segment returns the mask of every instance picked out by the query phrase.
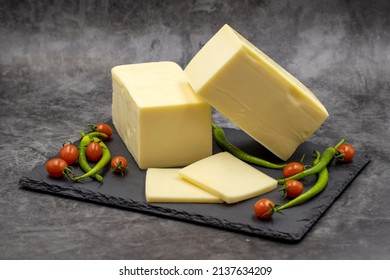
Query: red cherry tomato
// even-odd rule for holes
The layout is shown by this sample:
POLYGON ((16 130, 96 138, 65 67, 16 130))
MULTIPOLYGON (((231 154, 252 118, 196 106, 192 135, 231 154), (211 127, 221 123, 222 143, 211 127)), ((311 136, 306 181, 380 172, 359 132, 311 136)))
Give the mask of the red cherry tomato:
POLYGON ((269 219, 272 217, 273 211, 275 204, 272 200, 268 199, 261 199, 257 201, 254 206, 254 211, 257 216, 261 219, 269 219))
POLYGON ((294 180, 291 180, 287 181, 283 189, 284 189, 286 197, 290 198, 294 198, 302 194, 304 188, 302 183, 300 181, 294 180))
POLYGON ((304 171, 304 167, 301 163, 297 162, 290 162, 284 167, 283 172, 283 176, 284 178, 288 178, 303 171, 304 171))
POLYGON ((104 123, 100 123, 96 124, 96 130, 107 135, 107 138, 104 139, 106 139, 110 138, 112 135, 112 128, 108 125, 104 123))
POLYGON ((64 159, 67 163, 69 165, 73 164, 78 158, 78 151, 77 147, 72 144, 67 144, 63 146, 59 153, 59 158, 60 158, 64 159))
POLYGON ((68 165, 64 159, 58 158, 55 158, 48 160, 46 164, 46 169, 48 173, 50 176, 58 178, 63 176, 63 173, 64 169, 68 167, 68 165))
POLYGON ((99 161, 102 156, 102 148, 99 143, 95 142, 90 142, 92 143, 89 143, 86 149, 86 156, 89 161, 94 162, 99 161))
POLYGON ((123 174, 128 165, 127 159, 121 156, 115 156, 111 161, 111 167, 113 171, 114 172, 121 173, 122 177, 123 175, 123 174))
POLYGON ((350 162, 353 158, 355 154, 355 151, 352 145, 348 144, 341 144, 337 149, 343 156, 340 157, 340 160, 344 162, 350 162))

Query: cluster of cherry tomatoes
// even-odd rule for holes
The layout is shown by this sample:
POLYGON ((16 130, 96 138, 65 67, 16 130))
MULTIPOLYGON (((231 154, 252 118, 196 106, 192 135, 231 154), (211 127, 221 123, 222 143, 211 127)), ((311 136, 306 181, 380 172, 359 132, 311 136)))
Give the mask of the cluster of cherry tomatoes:
MULTIPOLYGON (((48 173, 51 177, 59 178, 64 176, 64 172, 72 165, 76 163, 79 158, 79 149, 74 145, 70 143, 65 143, 59 152, 57 158, 53 158, 47 161, 46 165, 46 169, 48 173)), ((87 145, 85 153, 88 161, 93 163, 99 161, 102 156, 102 147, 96 142, 92 142, 87 145)), ((122 174, 123 175, 128 165, 126 158, 122 156, 116 156, 111 159, 111 168, 113 172, 122 174)), ((112 135, 112 128, 108 125, 104 123, 100 123, 89 127, 94 131, 104 133, 108 137, 105 139, 109 139, 112 135)))

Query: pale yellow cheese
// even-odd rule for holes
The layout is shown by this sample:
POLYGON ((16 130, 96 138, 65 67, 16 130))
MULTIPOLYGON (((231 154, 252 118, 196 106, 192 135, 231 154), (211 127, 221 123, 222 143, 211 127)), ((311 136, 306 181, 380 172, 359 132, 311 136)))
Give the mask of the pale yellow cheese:
POLYGON ((328 117, 328 113, 326 109, 311 91, 285 70, 226 24, 213 36, 188 64, 185 71, 195 92, 248 134, 283 160, 287 160, 301 143, 305 141, 328 117))
POLYGON ((220 198, 228 203, 233 203, 248 199, 268 192, 274 190, 277 186, 277 181, 246 163, 238 159, 229 153, 223 152, 209 157, 194 163, 184 168, 179 171, 180 176, 210 193, 220 198))
POLYGON ((141 169, 146 169, 152 167, 179 167, 184 166, 211 155, 212 151, 211 118, 211 109, 209 105, 196 96, 188 82, 187 78, 180 66, 172 62, 155 62, 149 63, 134 64, 117 66, 112 69, 113 88, 112 109, 112 117, 114 125, 119 135, 141 169))
POLYGON ((186 203, 224 203, 221 199, 194 185, 188 181, 181 178, 178 174, 179 169, 175 168, 149 168, 146 174, 145 193, 147 202, 163 202, 186 203))

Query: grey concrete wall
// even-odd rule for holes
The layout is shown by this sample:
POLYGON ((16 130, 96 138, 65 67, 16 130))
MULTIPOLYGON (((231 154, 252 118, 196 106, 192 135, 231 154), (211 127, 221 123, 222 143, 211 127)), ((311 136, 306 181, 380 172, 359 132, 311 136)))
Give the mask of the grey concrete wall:
MULTIPOLYGON (((390 195, 388 189, 389 176, 390 62, 390 1, 311 1, 307 0, 283 1, 229 1, 215 0, 193 1, 11 1, 0 0, 0 7, 0 167, 0 258, 57 259, 91 258, 168 259, 174 258, 193 259, 237 258, 264 259, 386 259, 390 258, 388 233, 390 229, 389 210, 390 195), (373 160, 299 244, 291 245, 156 217, 20 190, 17 183, 20 176, 55 153, 63 142, 76 140, 78 133, 87 124, 111 118, 111 83, 110 70, 114 65, 140 62, 170 60, 185 66, 202 45, 225 23, 229 24, 299 79, 315 93, 328 109, 331 117, 309 140, 323 144, 332 144, 341 137, 346 137, 357 149, 370 154, 373 160)), ((232 125, 217 113, 213 116, 217 122, 227 126, 232 125)))

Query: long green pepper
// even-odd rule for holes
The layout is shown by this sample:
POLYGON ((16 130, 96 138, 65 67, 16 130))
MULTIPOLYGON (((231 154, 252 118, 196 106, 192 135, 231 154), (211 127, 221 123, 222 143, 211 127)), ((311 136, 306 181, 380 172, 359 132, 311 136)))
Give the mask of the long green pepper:
POLYGON ((345 142, 345 139, 342 139, 336 146, 332 147, 328 147, 323 153, 318 163, 313 165, 309 168, 297 174, 287 178, 282 178, 278 180, 278 184, 283 184, 290 180, 299 180, 311 175, 319 173, 319 172, 325 168, 334 157, 337 153, 337 149, 341 144, 345 142))
POLYGON ((81 141, 79 145, 79 163, 82 170, 87 173, 80 176, 73 177, 72 180, 77 181, 84 179, 88 177, 92 177, 101 183, 103 181, 103 177, 96 173, 99 171, 111 160, 111 155, 107 147, 97 136, 100 136, 104 138, 108 136, 103 133, 97 132, 93 132, 86 134, 83 132, 80 134, 83 136, 81 141), (92 168, 90 167, 86 158, 86 148, 91 141, 97 142, 101 145, 102 149, 102 157, 96 165, 92 168))
MULTIPOLYGON (((310 199, 315 196, 319 193, 323 191, 327 185, 328 181, 328 172, 327 167, 324 167, 318 174, 318 178, 315 184, 307 191, 297 197, 282 205, 278 207, 276 207, 275 212, 279 212, 284 209, 293 207, 294 206, 298 205, 310 199)), ((319 157, 320 152, 316 151, 315 151, 317 158, 313 161, 313 166, 318 165, 321 161, 323 156, 319 157)))
POLYGON ((260 158, 250 155, 236 147, 230 143, 228 141, 225 134, 223 129, 217 126, 213 123, 212 124, 214 137, 219 146, 224 150, 230 153, 236 157, 246 162, 254 164, 260 166, 273 169, 282 169, 287 165, 285 164, 278 164, 272 163, 260 158))
POLYGON ((105 139, 109 137, 105 134, 101 132, 100 132, 92 131, 94 132, 90 132, 86 134, 83 132, 80 133, 82 136, 87 135, 91 138, 96 137, 103 137, 101 138, 105 139))

